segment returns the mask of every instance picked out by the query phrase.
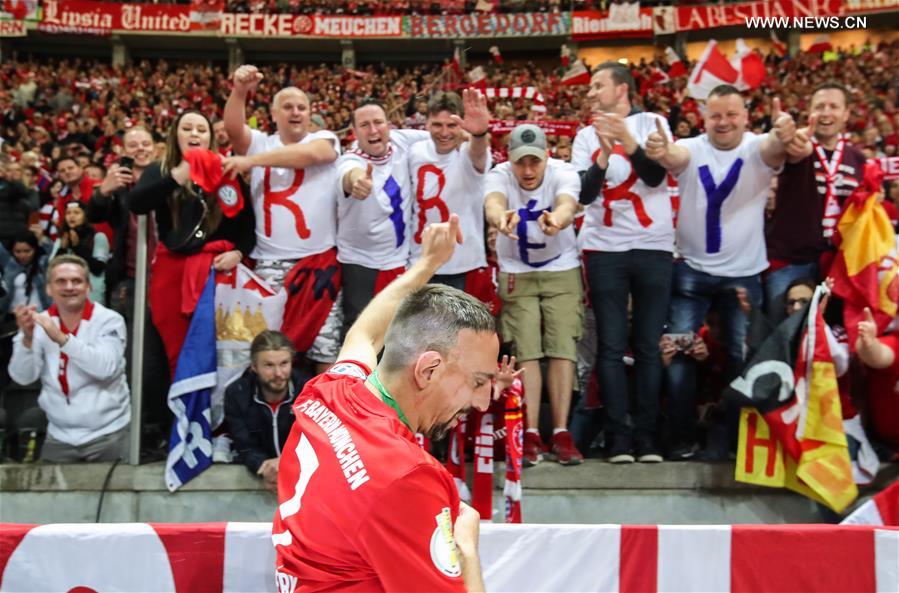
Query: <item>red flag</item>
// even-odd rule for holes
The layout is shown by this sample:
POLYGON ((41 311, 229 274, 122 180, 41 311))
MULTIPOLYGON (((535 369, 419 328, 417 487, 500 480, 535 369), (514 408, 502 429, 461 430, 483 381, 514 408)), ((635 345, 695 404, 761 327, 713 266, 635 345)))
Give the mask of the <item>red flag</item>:
POLYGON ((451 66, 453 70, 458 77, 462 77, 461 62, 461 49, 457 46, 454 50, 451 66))
POLYGON ((718 48, 715 40, 710 40, 704 52, 691 73, 688 85, 689 94, 698 99, 706 99, 714 87, 723 84, 736 84, 740 77, 738 70, 732 65, 718 48))
POLYGON ((576 60, 572 66, 563 75, 561 84, 565 86, 586 85, 590 83, 591 74, 581 60, 576 60))
POLYGON ((561 64, 563 68, 568 68, 570 63, 571 51, 569 47, 565 44, 563 44, 560 49, 560 56, 561 64))
POLYGON ((892 484, 867 501, 841 522, 841 524, 899 526, 899 481, 894 481, 892 484))
POLYGON ((474 88, 478 88, 482 90, 486 90, 486 72, 482 66, 477 66, 468 72, 467 75, 470 81, 470 86, 474 88))
POLYGON ((825 35, 822 35, 816 38, 815 43, 806 50, 809 53, 822 53, 833 50, 833 47, 829 40, 829 36, 825 35))
POLYGON ((504 61, 498 46, 491 46, 489 49, 489 53, 490 53, 494 62, 498 65, 503 65, 504 61))
POLYGON ((686 66, 681 58, 672 47, 666 47, 665 55, 669 65, 667 75, 672 78, 686 75, 687 73, 686 66))
POLYGON ((742 39, 738 39, 736 43, 737 51, 731 63, 740 73, 740 78, 735 85, 741 90, 748 90, 758 88, 764 79, 766 74, 766 69, 763 61, 760 55, 749 48, 742 39))
POLYGON ((857 324, 862 318, 864 308, 870 308, 881 333, 896 315, 899 298, 899 283, 895 233, 883 206, 877 201, 882 189, 883 172, 877 161, 869 160, 865 165, 863 181, 848 199, 832 240, 839 248, 829 275, 834 278, 834 293, 844 300, 844 319, 849 339, 850 348, 854 350, 857 333, 857 324))

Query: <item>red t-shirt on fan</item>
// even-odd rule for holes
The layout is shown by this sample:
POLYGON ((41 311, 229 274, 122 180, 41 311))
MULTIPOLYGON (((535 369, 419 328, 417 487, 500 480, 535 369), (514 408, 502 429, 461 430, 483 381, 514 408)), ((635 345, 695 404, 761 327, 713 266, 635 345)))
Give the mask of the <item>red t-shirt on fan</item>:
POLYGON ((396 412, 372 393, 363 383, 370 372, 366 366, 353 361, 341 361, 305 385, 293 406, 296 419, 282 454, 278 476, 279 507, 275 514, 273 528, 279 593, 334 591, 465 591, 452 531, 460 503, 455 484, 446 469, 418 445, 412 432, 400 421, 396 412))
POLYGON ((876 437, 895 450, 899 450, 899 392, 897 388, 899 384, 899 334, 887 334, 879 338, 882 343, 891 349, 896 357, 894 363, 890 367, 878 370, 868 369, 866 401, 868 409, 868 418, 876 433, 876 437))

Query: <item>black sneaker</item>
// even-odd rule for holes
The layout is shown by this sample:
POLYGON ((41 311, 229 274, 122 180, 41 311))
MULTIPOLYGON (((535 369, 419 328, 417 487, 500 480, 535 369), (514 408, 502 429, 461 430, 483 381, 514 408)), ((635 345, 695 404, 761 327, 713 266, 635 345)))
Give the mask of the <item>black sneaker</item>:
POLYGON ((616 439, 609 451, 608 461, 613 464, 625 464, 634 463, 635 459, 630 442, 626 442, 616 439))
POLYGON ((668 460, 673 461, 683 461, 692 459, 694 455, 694 448, 693 444, 683 442, 679 442, 672 446, 668 454, 668 460))
POLYGON ((635 448, 635 454, 637 462, 646 463, 659 463, 663 461, 663 458, 659 451, 651 439, 638 439, 635 448))

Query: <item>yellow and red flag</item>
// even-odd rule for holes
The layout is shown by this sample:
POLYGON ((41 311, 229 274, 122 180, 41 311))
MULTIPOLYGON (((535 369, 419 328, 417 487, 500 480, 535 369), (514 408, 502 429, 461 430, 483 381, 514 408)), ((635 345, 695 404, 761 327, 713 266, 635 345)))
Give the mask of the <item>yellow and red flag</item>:
POLYGON ((786 487, 821 503, 841 513, 857 496, 842 415, 836 372, 828 343, 821 309, 818 305, 824 289, 818 288, 806 315, 788 319, 762 345, 742 375, 731 384, 729 396, 736 395, 751 406, 742 408, 735 480, 773 487, 786 487))
POLYGON ((858 322, 862 319, 864 307, 870 308, 881 332, 897 314, 897 303, 899 299, 899 266, 897 262, 896 235, 888 216, 879 201, 882 190, 883 173, 877 161, 869 160, 865 166, 863 181, 848 199, 834 235, 834 242, 839 248, 829 275, 834 278, 833 293, 844 300, 844 321, 849 337, 850 348, 854 349, 858 322))

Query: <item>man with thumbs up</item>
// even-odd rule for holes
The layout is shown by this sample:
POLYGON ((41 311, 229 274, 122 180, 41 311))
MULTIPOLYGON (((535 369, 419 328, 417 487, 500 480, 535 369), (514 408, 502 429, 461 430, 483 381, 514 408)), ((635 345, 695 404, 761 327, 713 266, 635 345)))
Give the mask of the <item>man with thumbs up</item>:
MULTIPOLYGON (((740 307, 736 290, 743 287, 752 306, 759 306, 762 300, 761 273, 768 267, 764 233, 764 211, 771 180, 782 168, 787 156, 787 147, 797 136, 793 118, 780 110, 779 100, 775 99, 772 116, 773 130, 760 136, 747 131, 748 113, 740 92, 731 85, 718 85, 709 95, 706 106, 705 134, 671 143, 666 136, 657 132, 647 138, 645 151, 677 177, 681 199, 676 238, 678 250, 683 259, 675 263, 668 332, 686 333, 699 331, 709 310, 713 305, 719 314, 727 353, 727 374, 732 378, 742 369, 747 319, 740 307)), ((686 459, 692 457, 696 406, 696 361, 678 353, 666 371, 669 387, 669 413, 673 443, 668 456, 673 459, 686 459)))
POLYGON ((859 358, 868 370, 866 385, 867 389, 866 395, 868 419, 878 438, 899 452, 899 361, 899 333, 889 333, 878 337, 878 328, 870 309, 864 308, 864 319, 858 323, 858 336, 855 346, 859 358))
POLYGON ((797 133, 810 139, 809 150, 791 153, 778 181, 774 212, 769 224, 767 239, 768 256, 771 266, 765 278, 765 290, 769 316, 776 321, 783 318, 780 305, 786 287, 798 277, 825 277, 835 252, 831 239, 846 200, 862 179, 865 160, 864 154, 846 140, 843 134, 850 111, 850 95, 848 89, 838 82, 826 82, 816 88, 810 98, 808 127, 797 133))
POLYGON ((408 162, 409 149, 415 143, 428 139, 430 135, 422 130, 392 130, 383 104, 370 98, 362 102, 352 113, 352 127, 357 145, 338 159, 337 164, 339 183, 337 201, 337 260, 342 263, 343 305, 343 334, 347 332, 372 297, 404 271, 410 253, 412 193, 408 162))
POLYGON ((642 112, 631 104, 636 89, 629 68, 616 62, 607 62, 599 65, 593 75, 587 97, 594 114, 594 124, 580 130, 575 139, 572 164, 584 175, 579 201, 588 207, 577 245, 583 251, 586 274, 598 335, 597 374, 606 413, 610 463, 662 462, 656 442, 662 367, 658 347, 667 315, 673 262, 674 234, 672 210, 664 168, 647 157, 642 146, 650 134, 656 132, 667 140, 671 135, 666 120, 658 115, 642 112), (624 357, 630 343, 636 363, 635 389, 629 389, 624 357), (630 392, 634 392, 633 427, 628 422, 630 392), (628 309, 629 299, 632 304, 632 317, 629 324, 628 309))
POLYGON ((576 344, 582 329, 582 286, 574 229, 571 225, 577 208, 580 180, 574 168, 565 162, 548 158, 546 137, 542 129, 532 124, 522 124, 510 133, 509 162, 501 164, 488 173, 484 184, 486 221, 500 232, 496 244, 500 270, 499 293, 503 303, 500 319, 500 332, 504 341, 513 343, 513 352, 525 370, 523 379, 527 404, 527 430, 524 437, 524 464, 533 466, 543 458, 543 444, 538 429, 542 388, 541 359, 547 358, 547 384, 553 418, 552 455, 564 466, 583 462, 566 427, 573 385, 576 344))

